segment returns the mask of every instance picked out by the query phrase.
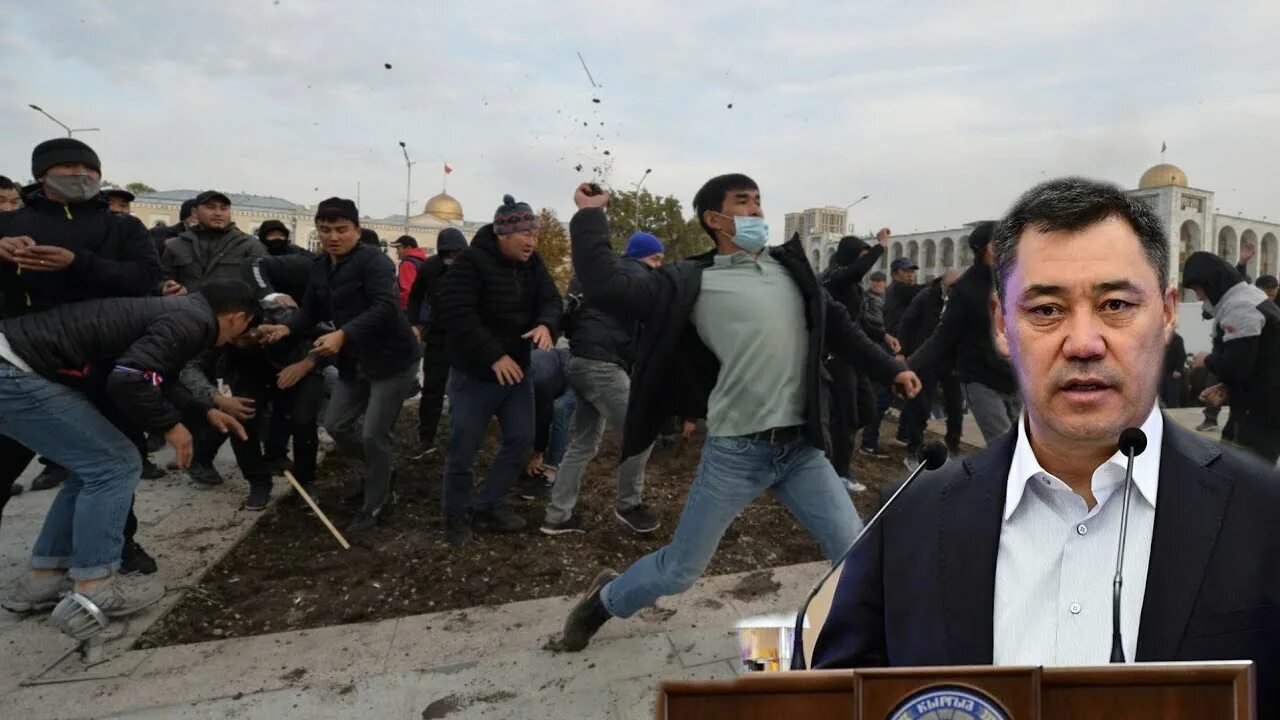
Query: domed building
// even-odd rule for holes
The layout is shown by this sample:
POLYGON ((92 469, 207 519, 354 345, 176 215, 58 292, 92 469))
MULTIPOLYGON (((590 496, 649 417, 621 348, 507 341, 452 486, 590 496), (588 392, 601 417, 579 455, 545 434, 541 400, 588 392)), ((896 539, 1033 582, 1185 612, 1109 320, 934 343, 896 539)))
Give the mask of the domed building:
POLYGON ((443 192, 428 199, 423 211, 423 215, 430 215, 445 221, 456 221, 461 222, 463 218, 463 212, 461 204, 449 194, 443 192))
MULTIPOLYGON (((1239 261, 1241 247, 1246 244, 1255 248, 1256 253, 1245 267, 1249 278, 1280 274, 1280 223, 1219 213, 1219 203, 1214 192, 1191 186, 1186 173, 1179 166, 1162 162, 1149 168, 1139 177, 1136 189, 1127 192, 1149 204, 1166 225, 1170 247, 1170 277, 1172 282, 1179 283, 1182 266, 1190 253, 1200 250, 1212 251, 1234 265, 1239 261)), ((883 271, 894 257, 908 257, 920 266, 919 277, 925 282, 952 269, 963 269, 973 262, 967 242, 972 223, 957 228, 894 236, 880 266, 883 271)))

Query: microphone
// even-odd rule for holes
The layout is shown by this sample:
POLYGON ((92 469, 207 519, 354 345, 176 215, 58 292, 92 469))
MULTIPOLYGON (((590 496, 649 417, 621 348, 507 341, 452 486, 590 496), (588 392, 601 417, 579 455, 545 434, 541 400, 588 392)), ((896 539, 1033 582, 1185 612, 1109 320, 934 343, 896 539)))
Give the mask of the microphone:
POLYGON ((933 471, 943 466, 948 458, 947 448, 941 442, 933 441, 923 446, 919 453, 921 463, 873 516, 856 538, 808 593, 798 613, 794 630, 791 670, 806 670, 806 664, 803 651, 803 626, 808 607, 824 584, 868 535, 871 530, 893 503, 914 480, 926 470, 933 471))
POLYGON ((1147 446, 1147 437, 1141 429, 1132 426, 1121 433, 1118 444, 1120 452, 1127 457, 1122 503, 1122 514, 1117 553, 1116 569, 1113 581, 1112 634, 1111 663, 1126 663, 1121 636, 1121 600, 1123 561, 1126 541, 1130 494, 1133 481, 1134 458, 1143 453, 1147 446))

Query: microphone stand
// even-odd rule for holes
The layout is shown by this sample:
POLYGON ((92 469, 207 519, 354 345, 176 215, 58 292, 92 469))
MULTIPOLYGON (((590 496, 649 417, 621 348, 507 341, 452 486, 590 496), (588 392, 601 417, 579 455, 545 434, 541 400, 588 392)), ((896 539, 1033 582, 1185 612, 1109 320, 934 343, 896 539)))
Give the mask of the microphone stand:
POLYGON ((791 670, 806 670, 806 663, 803 654, 804 621, 810 604, 822 587, 835 571, 846 560, 868 535, 870 531, 894 502, 913 481, 926 470, 935 470, 945 464, 947 457, 946 447, 934 442, 922 449, 921 456, 923 461, 873 516, 850 545, 811 589, 805 599, 797 616, 793 634, 791 670))
POLYGON ((1110 663, 1126 663, 1121 636, 1121 596, 1123 580, 1122 575, 1128 523, 1130 498, 1133 480, 1133 469, 1136 453, 1131 447, 1127 453, 1126 473, 1122 501, 1122 514, 1115 575, 1113 579, 1113 600, 1112 615, 1113 627, 1110 663))

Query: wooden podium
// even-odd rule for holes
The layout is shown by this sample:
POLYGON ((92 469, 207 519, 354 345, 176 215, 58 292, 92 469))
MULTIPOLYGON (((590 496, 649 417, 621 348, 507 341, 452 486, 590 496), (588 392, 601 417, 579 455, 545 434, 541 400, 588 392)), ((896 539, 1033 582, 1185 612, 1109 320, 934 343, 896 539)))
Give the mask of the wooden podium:
POLYGON ((1008 667, 1000 666, 845 670, 751 673, 732 681, 664 682, 660 687, 655 716, 660 720, 772 720, 776 719, 909 720, 1086 720, 1104 719, 1143 720, 1255 720, 1253 663, 1243 662, 1130 664, 1094 667, 1008 667), (938 705, 942 700, 931 698, 955 691, 993 701, 998 713, 992 714, 953 698, 945 700, 962 704, 938 705))

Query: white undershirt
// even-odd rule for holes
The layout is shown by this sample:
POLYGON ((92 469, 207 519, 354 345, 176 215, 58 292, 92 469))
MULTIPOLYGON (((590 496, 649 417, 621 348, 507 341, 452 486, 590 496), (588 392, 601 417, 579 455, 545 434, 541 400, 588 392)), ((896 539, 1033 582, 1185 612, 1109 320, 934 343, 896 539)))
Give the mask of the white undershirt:
POLYGON ((24 372, 31 373, 33 372, 32 368, 13 350, 6 337, 3 333, 0 333, 0 357, 24 372))
MULTIPOLYGON (((1024 415, 1009 473, 997 561, 993 626, 993 660, 996 665, 1096 665, 1110 662, 1113 584, 1123 500, 1122 490, 1127 459, 1118 452, 1093 473, 1092 490, 1098 504, 1090 511, 1083 498, 1042 468, 1031 447, 1024 415)), ((1127 662, 1134 661, 1153 534, 1164 418, 1154 407, 1141 428, 1148 438, 1147 451, 1136 457, 1124 565, 1121 610, 1122 644, 1127 662)))

